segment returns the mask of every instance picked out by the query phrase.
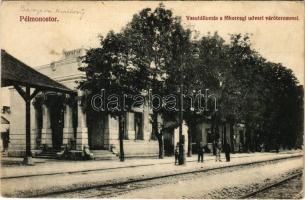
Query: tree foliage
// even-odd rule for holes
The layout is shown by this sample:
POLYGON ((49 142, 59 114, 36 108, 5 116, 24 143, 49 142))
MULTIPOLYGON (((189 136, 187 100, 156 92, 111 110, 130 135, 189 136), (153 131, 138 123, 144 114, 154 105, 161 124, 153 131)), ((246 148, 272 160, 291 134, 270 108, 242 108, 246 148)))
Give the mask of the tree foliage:
MULTIPOLYGON (((99 48, 90 49, 84 58, 85 67, 79 69, 86 72, 86 79, 79 84, 81 88, 89 91, 90 97, 104 89, 111 94, 130 94, 134 95, 140 94, 144 91, 150 91, 155 94, 164 95, 171 94, 178 95, 178 89, 181 82, 184 87, 182 92, 186 95, 195 97, 198 91, 207 89, 217 97, 217 110, 213 109, 213 104, 209 102, 209 110, 201 111, 191 109, 192 105, 188 101, 184 102, 184 117, 189 127, 194 129, 198 122, 206 120, 210 117, 215 123, 216 128, 221 121, 226 121, 233 125, 239 123, 246 124, 247 149, 255 151, 262 144, 270 149, 278 148, 277 144, 289 148, 300 146, 302 142, 303 122, 303 87, 299 85, 292 71, 288 69, 281 64, 269 62, 253 49, 251 44, 250 35, 233 34, 228 43, 216 33, 203 36, 197 40, 191 40, 192 31, 182 26, 180 17, 174 16, 171 10, 167 9, 161 4, 154 10, 147 8, 134 15, 132 19, 119 33, 109 32, 105 38, 101 37, 101 44, 99 48)), ((176 122, 178 109, 170 111, 163 107, 159 110, 153 110, 152 123, 157 119, 157 115, 162 115, 164 119, 176 122)), ((123 116, 124 112, 132 109, 131 103, 127 102, 125 111, 109 110, 105 111, 114 116, 123 116)), ((162 137, 158 131, 156 131, 157 137, 162 137)))

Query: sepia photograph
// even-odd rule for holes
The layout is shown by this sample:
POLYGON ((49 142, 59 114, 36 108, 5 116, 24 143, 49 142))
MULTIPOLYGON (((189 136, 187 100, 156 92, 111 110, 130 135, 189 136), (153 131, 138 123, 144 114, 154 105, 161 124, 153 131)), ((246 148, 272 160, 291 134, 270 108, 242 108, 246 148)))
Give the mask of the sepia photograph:
POLYGON ((303 199, 304 135, 304 1, 44 1, 2 1, 0 8, 1 86, 0 104, 1 108, 0 177, 1 198, 48 198, 153 199, 303 199))

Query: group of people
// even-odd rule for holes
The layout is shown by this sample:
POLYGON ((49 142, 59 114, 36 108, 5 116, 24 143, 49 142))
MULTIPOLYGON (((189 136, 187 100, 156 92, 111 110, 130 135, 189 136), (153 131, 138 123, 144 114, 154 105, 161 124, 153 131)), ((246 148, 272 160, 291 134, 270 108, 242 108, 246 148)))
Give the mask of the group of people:
MULTIPOLYGON (((229 143, 227 142, 225 142, 224 145, 224 150, 227 163, 228 162, 230 162, 230 156, 231 148, 229 143)), ((215 148, 216 148, 216 162, 219 161, 221 162, 221 158, 220 154, 222 149, 222 145, 220 141, 218 141, 215 148)))
MULTIPOLYGON (((221 162, 222 161, 221 158, 222 145, 221 141, 218 141, 215 146, 215 150, 216 160, 214 161, 218 162, 217 161, 221 162)), ((198 162, 202 162, 203 164, 204 158, 204 154, 206 150, 207 149, 208 149, 207 145, 200 145, 198 149, 198 162)), ((231 148, 229 143, 227 142, 226 141, 224 145, 224 149, 226 160, 226 162, 230 162, 230 154, 231 148)), ((175 153, 175 164, 178 164, 179 158, 179 144, 177 144, 175 150, 174 155, 175 153)))

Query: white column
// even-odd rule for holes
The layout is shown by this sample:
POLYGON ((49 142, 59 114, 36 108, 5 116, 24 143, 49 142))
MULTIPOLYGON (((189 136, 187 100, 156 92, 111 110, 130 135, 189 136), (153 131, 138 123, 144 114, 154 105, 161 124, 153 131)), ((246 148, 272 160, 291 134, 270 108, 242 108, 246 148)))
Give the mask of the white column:
POLYGON ((37 111, 33 105, 31 103, 31 149, 37 149, 37 145, 36 141, 38 133, 37 120, 37 111))
POLYGON ((73 130, 73 119, 72 108, 68 105, 66 103, 64 117, 64 121, 63 138, 63 145, 65 145, 69 143, 69 139, 73 138, 74 137, 73 130))
MULTIPOLYGON (((88 132, 86 120, 86 113, 84 112, 83 111, 81 104, 81 100, 78 100, 77 113, 78 111, 78 124, 77 131, 76 146, 77 150, 83 150, 85 146, 88 146, 88 132)), ((79 96, 80 98, 80 95, 79 96)))
POLYGON ((51 148, 52 146, 52 132, 50 118, 50 112, 48 107, 44 104, 42 106, 42 113, 43 123, 41 133, 41 144, 51 148))
POLYGON ((130 140, 134 140, 135 138, 135 130, 134 113, 128 112, 126 114, 127 118, 126 120, 127 126, 127 130, 126 130, 128 133, 128 139, 130 140))
POLYGON ((151 133, 152 135, 152 131, 150 129, 151 127, 150 122, 149 109, 146 104, 145 106, 144 104, 143 115, 143 139, 146 140, 150 140, 152 138, 151 133))
POLYGON ((115 147, 115 151, 118 152, 119 150, 119 136, 118 123, 118 119, 112 118, 108 113, 105 117, 105 124, 104 141, 104 145, 110 149, 111 145, 114 145, 115 147))

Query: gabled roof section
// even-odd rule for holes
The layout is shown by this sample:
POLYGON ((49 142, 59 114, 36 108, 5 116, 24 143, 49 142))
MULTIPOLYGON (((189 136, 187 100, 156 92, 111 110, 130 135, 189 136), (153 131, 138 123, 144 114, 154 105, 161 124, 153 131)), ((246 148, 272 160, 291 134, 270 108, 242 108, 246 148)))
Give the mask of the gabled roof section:
POLYGON ((2 87, 11 86, 16 84, 20 86, 28 86, 39 89, 43 90, 47 90, 51 91, 69 93, 73 93, 73 91, 65 86, 55 81, 49 77, 37 71, 16 58, 11 55, 4 50, 1 50, 1 81, 2 87))
POLYGON ((1 116, 1 124, 10 124, 10 123, 5 117, 1 116))

